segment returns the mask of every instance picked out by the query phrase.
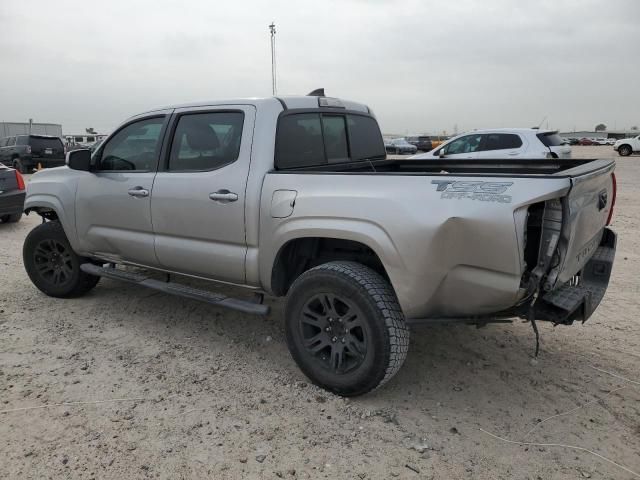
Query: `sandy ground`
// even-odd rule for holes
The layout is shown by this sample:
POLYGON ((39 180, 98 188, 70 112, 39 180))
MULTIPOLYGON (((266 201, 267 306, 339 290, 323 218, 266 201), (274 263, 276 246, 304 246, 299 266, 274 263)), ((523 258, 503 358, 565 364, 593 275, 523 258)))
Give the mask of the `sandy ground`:
MULTIPOLYGON (((509 440, 571 445, 589 449, 634 472, 640 472, 640 334, 637 321, 640 299, 640 156, 618 160, 618 198, 614 226, 619 234, 617 259, 609 291, 597 312, 586 324, 560 328, 541 324, 542 352, 538 362, 531 361, 534 343, 530 325, 519 323, 476 328, 464 326, 422 327, 413 331, 408 359, 399 374, 383 389, 351 401, 327 393, 309 384, 290 358, 285 345, 282 320, 283 301, 269 300, 274 312, 264 320, 106 280, 86 297, 72 300, 49 299, 33 287, 23 269, 20 251, 25 234, 39 222, 38 217, 26 217, 17 225, 0 225, 0 478, 329 478, 382 479, 394 478, 475 479, 634 479, 636 475, 589 453, 565 447, 510 444, 484 433, 481 429, 509 440), (569 412, 541 423, 544 418, 569 412)), ((611 147, 576 147, 575 156, 611 156, 611 147)))

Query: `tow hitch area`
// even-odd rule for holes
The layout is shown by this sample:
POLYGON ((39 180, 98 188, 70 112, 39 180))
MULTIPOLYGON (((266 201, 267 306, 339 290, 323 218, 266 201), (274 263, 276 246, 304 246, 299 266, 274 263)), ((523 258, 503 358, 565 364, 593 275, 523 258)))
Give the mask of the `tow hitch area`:
POLYGON ((541 296, 535 307, 535 319, 550 321, 556 324, 571 324, 576 320, 584 322, 591 316, 600 303, 607 289, 615 256, 617 235, 606 227, 600 244, 581 272, 574 279, 559 287, 541 296))
POLYGON ((269 312, 269 306, 258 304, 248 301, 227 297, 223 295, 207 291, 194 288, 174 282, 166 282, 151 278, 139 273, 135 273, 116 269, 117 268, 107 268, 88 263, 80 265, 81 270, 92 275, 105 277, 130 283, 133 283, 166 293, 176 295, 243 312, 256 315, 267 315, 269 312))

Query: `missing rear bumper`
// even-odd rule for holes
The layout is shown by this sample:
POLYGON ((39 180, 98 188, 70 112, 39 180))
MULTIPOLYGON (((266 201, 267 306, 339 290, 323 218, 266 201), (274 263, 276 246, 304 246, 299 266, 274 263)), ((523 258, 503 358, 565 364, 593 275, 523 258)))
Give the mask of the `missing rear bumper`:
MULTIPOLYGON (((601 242, 591 258, 580 273, 575 279, 541 296, 535 306, 535 319, 552 322, 556 324, 571 324, 576 320, 584 323, 594 312, 602 300, 607 289, 615 256, 617 236, 612 230, 605 227, 601 242)), ((528 312, 522 312, 521 317, 526 318, 528 312)))

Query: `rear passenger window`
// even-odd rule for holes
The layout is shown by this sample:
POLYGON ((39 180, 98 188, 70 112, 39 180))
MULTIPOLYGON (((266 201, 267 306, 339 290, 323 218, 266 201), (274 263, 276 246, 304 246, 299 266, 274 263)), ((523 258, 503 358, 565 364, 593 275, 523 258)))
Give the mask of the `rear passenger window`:
POLYGON ((522 141, 518 134, 485 134, 485 142, 482 148, 483 151, 499 150, 506 149, 514 149, 522 147, 522 141))
POLYGON ((200 171, 213 170, 234 162, 238 158, 240 149, 244 118, 244 112, 210 112, 202 113, 186 114, 179 117, 172 143, 171 151, 168 168, 171 171, 200 171))

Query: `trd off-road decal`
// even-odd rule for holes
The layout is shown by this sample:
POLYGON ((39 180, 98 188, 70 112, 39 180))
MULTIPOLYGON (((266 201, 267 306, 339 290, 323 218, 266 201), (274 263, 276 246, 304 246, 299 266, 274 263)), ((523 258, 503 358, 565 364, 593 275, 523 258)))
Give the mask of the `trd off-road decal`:
POLYGON ((514 182, 494 182, 472 181, 436 180, 432 180, 431 183, 437 185, 436 191, 441 193, 441 199, 466 199, 492 202, 507 203, 511 203, 513 197, 504 194, 514 182))

